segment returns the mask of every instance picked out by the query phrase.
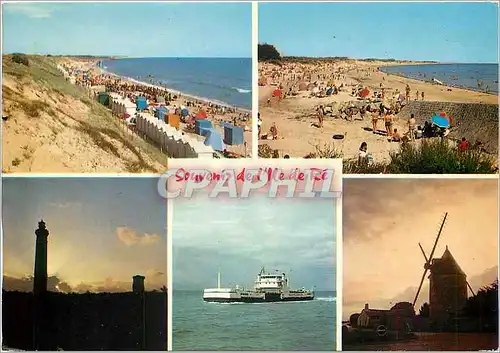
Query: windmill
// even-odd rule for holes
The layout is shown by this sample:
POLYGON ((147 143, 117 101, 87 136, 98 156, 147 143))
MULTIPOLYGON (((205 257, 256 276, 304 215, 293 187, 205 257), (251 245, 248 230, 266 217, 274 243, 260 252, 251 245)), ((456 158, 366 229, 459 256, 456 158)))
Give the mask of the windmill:
MULTIPOLYGON (((445 224, 447 219, 448 213, 445 213, 444 217, 442 221, 435 241, 429 256, 427 256, 421 244, 419 242, 418 244, 421 251, 425 260, 424 269, 419 286, 418 287, 415 297, 412 304, 414 308, 417 301, 425 279, 429 270, 432 274, 434 273, 432 265, 437 261, 442 259, 435 259, 434 254, 437 247, 438 242, 440 238, 445 224)), ((475 295, 469 283, 465 280, 466 285, 473 295, 475 295)), ((445 254, 449 254, 450 257, 451 255, 446 247, 445 254)))

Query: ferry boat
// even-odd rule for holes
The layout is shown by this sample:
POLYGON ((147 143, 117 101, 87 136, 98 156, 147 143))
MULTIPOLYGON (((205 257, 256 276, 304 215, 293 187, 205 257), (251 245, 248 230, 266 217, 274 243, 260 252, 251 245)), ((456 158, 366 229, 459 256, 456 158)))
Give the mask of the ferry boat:
POLYGON ((203 295, 203 300, 207 302, 236 303, 238 302, 245 303, 285 302, 288 301, 306 301, 314 299, 314 292, 303 288, 298 290, 293 290, 289 288, 289 280, 285 273, 271 273, 267 272, 262 268, 255 281, 254 289, 250 290, 246 290, 237 286, 233 288, 222 288, 220 270, 218 273, 218 284, 217 288, 209 288, 204 290, 203 295))

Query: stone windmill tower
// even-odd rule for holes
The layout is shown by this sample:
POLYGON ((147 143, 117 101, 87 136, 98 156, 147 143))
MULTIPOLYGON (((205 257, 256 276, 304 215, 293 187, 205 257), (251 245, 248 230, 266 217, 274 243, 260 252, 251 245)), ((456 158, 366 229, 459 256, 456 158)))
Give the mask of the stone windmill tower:
POLYGON ((418 289, 413 302, 414 307, 417 300, 427 273, 430 272, 429 279, 429 295, 430 321, 436 324, 443 324, 452 316, 457 316, 467 300, 468 292, 468 286, 474 296, 474 294, 466 278, 466 275, 455 260, 447 246, 441 258, 433 258, 434 254, 448 215, 447 212, 443 219, 433 247, 428 258, 419 242, 420 249, 425 259, 424 270, 418 289))

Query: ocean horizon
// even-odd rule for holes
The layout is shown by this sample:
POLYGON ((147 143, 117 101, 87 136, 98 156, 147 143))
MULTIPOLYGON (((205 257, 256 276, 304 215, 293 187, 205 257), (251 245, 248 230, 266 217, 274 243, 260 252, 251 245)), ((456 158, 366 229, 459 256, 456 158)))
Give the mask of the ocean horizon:
POLYGON ((152 57, 148 58, 129 58, 107 59, 102 61, 105 71, 143 83, 156 85, 185 95, 219 104, 250 110, 252 106, 252 75, 251 58, 187 57, 182 58, 172 57, 152 57))
POLYGON ((381 71, 391 74, 400 75, 407 78, 416 79, 422 81, 431 82, 433 78, 443 82, 447 86, 483 92, 487 90, 491 93, 499 93, 498 76, 498 64, 492 63, 429 63, 426 64, 390 65, 381 67, 381 71), (481 81, 481 87, 478 87, 478 81, 481 81))
POLYGON ((336 291, 315 291, 315 300, 300 302, 259 303, 208 303, 203 301, 202 296, 203 291, 194 291, 174 290, 171 297, 172 303, 172 350, 270 350, 293 351, 299 350, 312 351, 331 351, 336 349, 336 291))

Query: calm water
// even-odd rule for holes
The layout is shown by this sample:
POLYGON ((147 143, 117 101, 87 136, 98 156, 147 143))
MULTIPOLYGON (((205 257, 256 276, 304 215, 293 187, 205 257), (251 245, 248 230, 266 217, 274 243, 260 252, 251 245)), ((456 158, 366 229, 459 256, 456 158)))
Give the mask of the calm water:
POLYGON ((390 66, 381 68, 383 72, 398 74, 410 78, 426 81, 430 81, 434 78, 450 86, 484 91, 488 85, 489 93, 498 93, 498 64, 430 64, 424 65, 390 66), (482 87, 478 88, 477 82, 479 79, 482 83, 482 87))
POLYGON ((251 109, 252 96, 251 92, 252 80, 251 58, 137 58, 131 59, 107 60, 102 63, 107 71, 139 81, 165 86, 173 90, 179 91, 189 95, 247 109, 251 109))
POLYGON ((197 292, 189 291, 173 291, 173 315, 172 319, 173 329, 173 350, 324 350, 336 350, 336 309, 335 292, 316 292, 316 299, 308 302, 276 303, 246 304, 241 303, 231 304, 205 303, 202 299, 202 291, 197 292))

